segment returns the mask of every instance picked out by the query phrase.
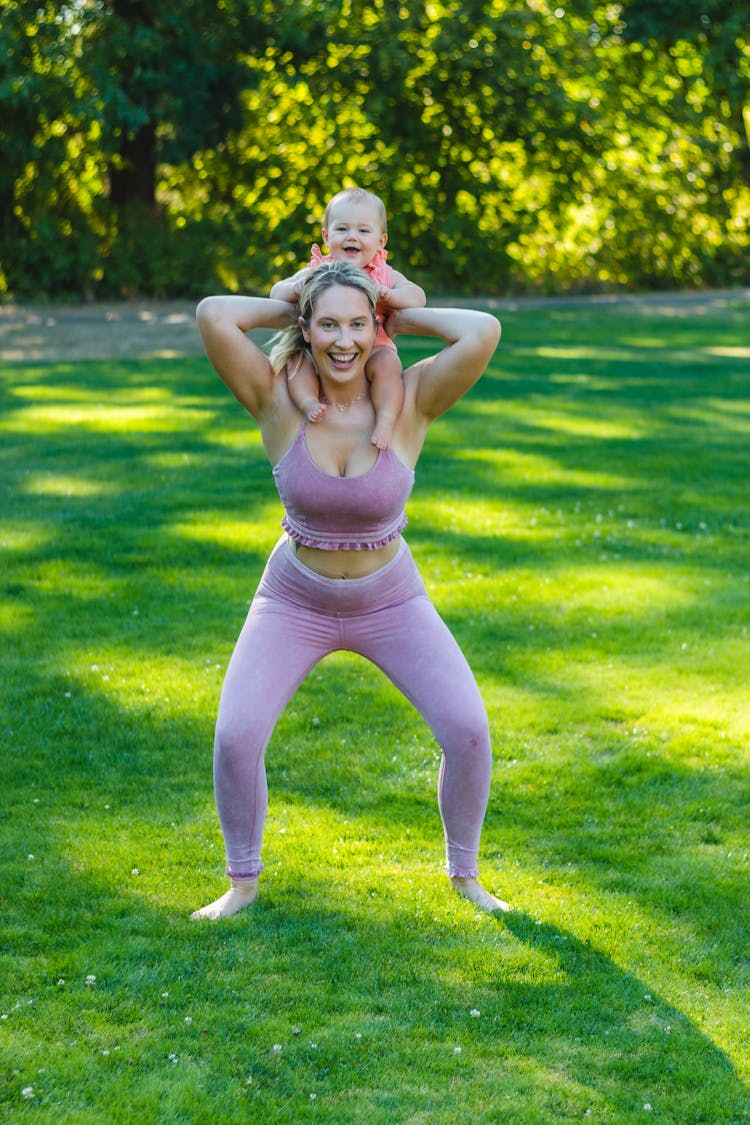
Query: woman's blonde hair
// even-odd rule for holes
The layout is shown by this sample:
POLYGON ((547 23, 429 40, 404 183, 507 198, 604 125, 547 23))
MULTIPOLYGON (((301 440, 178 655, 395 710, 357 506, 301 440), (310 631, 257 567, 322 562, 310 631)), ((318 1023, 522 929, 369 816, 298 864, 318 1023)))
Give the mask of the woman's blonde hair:
MULTIPOLYGON (((306 325, 311 319, 319 296, 328 289, 337 286, 349 287, 360 290, 368 299, 374 322, 377 299, 377 292, 369 277, 362 270, 346 261, 332 261, 316 268, 299 295, 299 319, 306 325)), ((291 359, 304 353, 312 360, 312 353, 303 336, 302 324, 298 322, 274 335, 268 346, 268 354, 274 373, 278 374, 291 359)))

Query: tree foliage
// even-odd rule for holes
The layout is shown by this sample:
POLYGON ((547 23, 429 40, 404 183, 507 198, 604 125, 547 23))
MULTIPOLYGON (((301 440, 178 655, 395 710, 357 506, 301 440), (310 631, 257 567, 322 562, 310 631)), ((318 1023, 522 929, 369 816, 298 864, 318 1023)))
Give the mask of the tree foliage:
POLYGON ((142 0, 68 0, 68 4, 7 0, 0 25, 0 205, 0 283, 13 295, 197 294, 212 287, 266 291, 273 279, 304 261, 327 197, 344 184, 360 183, 378 192, 388 205, 392 260, 434 292, 562 291, 747 282, 750 197, 747 94, 750 77, 747 0, 621 1, 416 0, 408 5, 388 0, 176 0, 163 6, 142 0))

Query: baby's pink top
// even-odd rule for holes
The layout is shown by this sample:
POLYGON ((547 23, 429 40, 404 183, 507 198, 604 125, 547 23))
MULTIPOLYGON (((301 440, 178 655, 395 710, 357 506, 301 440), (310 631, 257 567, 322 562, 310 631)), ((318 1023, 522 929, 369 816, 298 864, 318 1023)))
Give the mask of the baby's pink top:
POLYGON ((315 464, 308 451, 306 440, 307 420, 303 418, 295 440, 273 469, 273 476, 285 510, 282 526, 293 539, 306 546, 327 550, 372 550, 384 546, 400 535, 407 523, 404 507, 413 487, 415 473, 390 450, 380 451, 374 464, 366 473, 351 477, 341 477, 326 473, 315 464))
MULTIPOLYGON (((382 247, 367 266, 363 267, 364 271, 370 278, 374 285, 392 288, 393 284, 393 270, 387 263, 387 251, 382 247)), ((314 244, 311 249, 311 258, 308 268, 314 269, 333 260, 330 256, 323 253, 318 244, 314 244)), ((380 347, 387 347, 393 350, 397 350, 393 341, 387 334, 380 323, 373 346, 380 347)), ((375 311, 380 315, 385 311, 379 308, 375 311)))

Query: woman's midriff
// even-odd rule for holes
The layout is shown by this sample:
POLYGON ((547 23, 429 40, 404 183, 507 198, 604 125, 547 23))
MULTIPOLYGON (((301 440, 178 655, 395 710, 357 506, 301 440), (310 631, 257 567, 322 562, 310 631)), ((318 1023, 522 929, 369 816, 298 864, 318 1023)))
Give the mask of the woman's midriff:
POLYGON ((289 545, 299 562, 322 577, 334 579, 358 579, 374 573, 391 561, 397 554, 401 540, 397 537, 385 546, 371 550, 345 550, 333 551, 307 547, 289 538, 289 545))

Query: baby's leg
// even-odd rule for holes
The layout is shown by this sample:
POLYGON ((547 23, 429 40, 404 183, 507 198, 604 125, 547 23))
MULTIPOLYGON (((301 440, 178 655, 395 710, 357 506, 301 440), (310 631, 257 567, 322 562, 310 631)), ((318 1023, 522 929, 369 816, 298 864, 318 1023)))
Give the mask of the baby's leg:
POLYGON ((316 422, 325 413, 326 405, 320 401, 318 380, 311 362, 307 356, 303 354, 292 359, 287 365, 287 378, 289 393, 293 401, 310 422, 316 422))
POLYGON ((377 448, 384 450, 389 448, 395 423, 403 404, 404 392, 402 366, 396 351, 385 347, 376 347, 367 362, 366 373, 370 383, 371 396, 376 416, 375 428, 370 440, 377 448))

